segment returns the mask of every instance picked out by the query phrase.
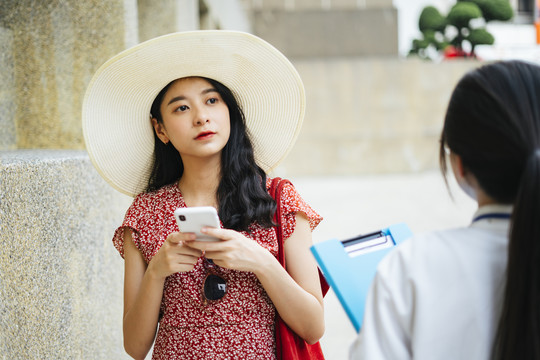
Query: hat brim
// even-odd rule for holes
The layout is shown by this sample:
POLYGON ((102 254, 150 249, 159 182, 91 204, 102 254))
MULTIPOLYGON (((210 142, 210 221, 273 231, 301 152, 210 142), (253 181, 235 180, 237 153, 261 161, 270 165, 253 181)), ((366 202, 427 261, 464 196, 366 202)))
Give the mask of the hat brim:
POLYGON ((199 76, 218 80, 232 91, 244 112, 249 133, 253 142, 255 159, 262 169, 269 172, 286 156, 293 146, 301 127, 305 111, 305 94, 301 79, 295 68, 284 55, 267 42, 251 34, 233 31, 212 30, 174 33, 149 40, 124 51, 110 59, 98 69, 87 88, 82 109, 83 132, 87 150, 92 162, 101 176, 118 191, 131 196, 135 196, 146 189, 154 158, 154 136, 149 116, 151 105, 160 90, 173 80, 184 77, 199 76))

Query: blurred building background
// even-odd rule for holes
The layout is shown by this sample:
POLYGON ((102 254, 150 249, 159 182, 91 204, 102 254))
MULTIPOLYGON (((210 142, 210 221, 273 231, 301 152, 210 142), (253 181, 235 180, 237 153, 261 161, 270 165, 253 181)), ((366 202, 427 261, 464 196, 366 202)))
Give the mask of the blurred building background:
MULTIPOLYGON (((307 106, 304 127, 292 152, 273 174, 301 180, 313 202, 323 207, 315 191, 329 183, 324 180, 364 175, 398 174, 397 180, 407 186, 402 174, 422 174, 436 169, 438 137, 447 101, 454 84, 465 72, 487 61, 516 58, 540 62, 540 56, 533 24, 534 0, 511 0, 516 16, 511 22, 490 25, 496 39, 495 45, 478 50, 481 60, 460 60, 429 62, 406 57, 412 40, 418 33, 418 16, 423 6, 432 5, 445 9, 456 3, 450 0, 45 0, 1 0, 0 12, 0 357, 7 359, 116 359, 127 358, 122 349, 122 310, 123 262, 112 246, 111 238, 131 200, 110 188, 94 170, 84 149, 80 115, 85 89, 96 69, 116 53, 140 42, 169 32, 199 29, 231 29, 251 32, 267 40, 287 55, 297 68, 306 86, 307 106), (317 182, 306 182, 306 178, 315 178, 317 182)), ((340 359, 335 349, 343 346, 328 338, 322 342, 329 359, 340 359)), ((353 193, 372 182, 338 182, 353 193)), ((329 223, 339 228, 339 213, 329 223)), ((343 207, 333 202, 336 213, 343 207)))

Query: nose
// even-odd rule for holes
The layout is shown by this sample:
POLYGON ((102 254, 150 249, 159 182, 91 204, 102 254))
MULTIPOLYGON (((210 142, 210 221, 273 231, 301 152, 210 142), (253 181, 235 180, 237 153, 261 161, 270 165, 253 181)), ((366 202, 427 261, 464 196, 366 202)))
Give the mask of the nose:
POLYGON ((194 125, 199 126, 204 125, 204 124, 209 122, 210 121, 208 113, 204 107, 197 107, 194 118, 194 125))

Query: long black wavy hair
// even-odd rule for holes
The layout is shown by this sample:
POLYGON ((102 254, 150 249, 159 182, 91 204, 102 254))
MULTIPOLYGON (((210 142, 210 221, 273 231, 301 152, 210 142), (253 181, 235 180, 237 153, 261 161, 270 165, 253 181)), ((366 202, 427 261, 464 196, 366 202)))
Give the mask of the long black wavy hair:
MULTIPOLYGON (((266 174, 263 169, 256 164, 253 148, 245 122, 244 114, 231 90, 219 82, 212 79, 202 78, 210 83, 218 92, 229 109, 230 123, 230 137, 221 154, 221 179, 217 190, 218 214, 225 228, 233 229, 239 231, 248 231, 251 224, 256 223, 264 227, 274 227, 273 216, 276 206, 275 202, 266 189, 266 174)), ((154 191, 162 187, 176 182, 182 177, 184 169, 180 154, 171 143, 165 144, 161 142, 154 131, 155 144, 154 151, 154 161, 146 192, 154 191)), ((160 91, 153 103, 151 109, 152 117, 156 118, 159 124, 163 124, 163 120, 160 107, 166 93, 174 80, 160 91)))
POLYGON ((474 175, 482 189, 492 198, 502 204, 513 204, 510 229, 505 291, 502 300, 502 309, 493 346, 492 359, 540 359, 540 67, 520 61, 509 61, 486 65, 465 75, 457 85, 451 97, 440 142, 440 157, 441 169, 445 177, 447 171, 445 146, 461 157, 465 169, 474 175))

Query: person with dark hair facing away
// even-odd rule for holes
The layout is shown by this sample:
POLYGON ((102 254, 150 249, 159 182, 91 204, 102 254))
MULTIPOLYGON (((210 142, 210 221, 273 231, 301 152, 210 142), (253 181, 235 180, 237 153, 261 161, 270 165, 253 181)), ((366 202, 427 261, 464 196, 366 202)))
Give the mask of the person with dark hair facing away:
POLYGON ((478 209, 468 227, 433 232, 414 236, 402 244, 381 261, 367 299, 363 328, 350 350, 350 359, 472 359, 519 360, 540 359, 540 77, 540 66, 520 61, 507 61, 485 65, 466 74, 455 87, 448 106, 440 143, 440 165, 445 178, 450 164, 459 186, 478 202, 478 209))
POLYGON ((309 250, 312 243, 311 232, 322 219, 301 197, 289 182, 281 188, 279 213, 274 198, 269 192, 274 182, 267 175, 290 150, 298 134, 305 110, 304 87, 294 67, 279 51, 258 37, 246 33, 216 30, 168 34, 142 43, 115 56, 97 71, 88 88, 83 107, 83 128, 90 158, 102 176, 117 189, 135 198, 126 213, 123 223, 114 233, 113 244, 125 260, 123 329, 125 350, 134 358, 143 359, 153 346, 153 359, 275 359, 279 355, 275 331, 276 319, 281 319, 302 339, 320 349, 318 342, 324 331, 323 298, 317 266, 309 250), (218 241, 202 241, 193 233, 180 232, 174 214, 176 209, 196 206, 215 207, 219 216, 220 228, 205 227, 200 230, 218 241), (284 249, 286 268, 277 259, 278 249, 284 249), (283 248, 278 245, 278 225, 282 229, 283 248))

